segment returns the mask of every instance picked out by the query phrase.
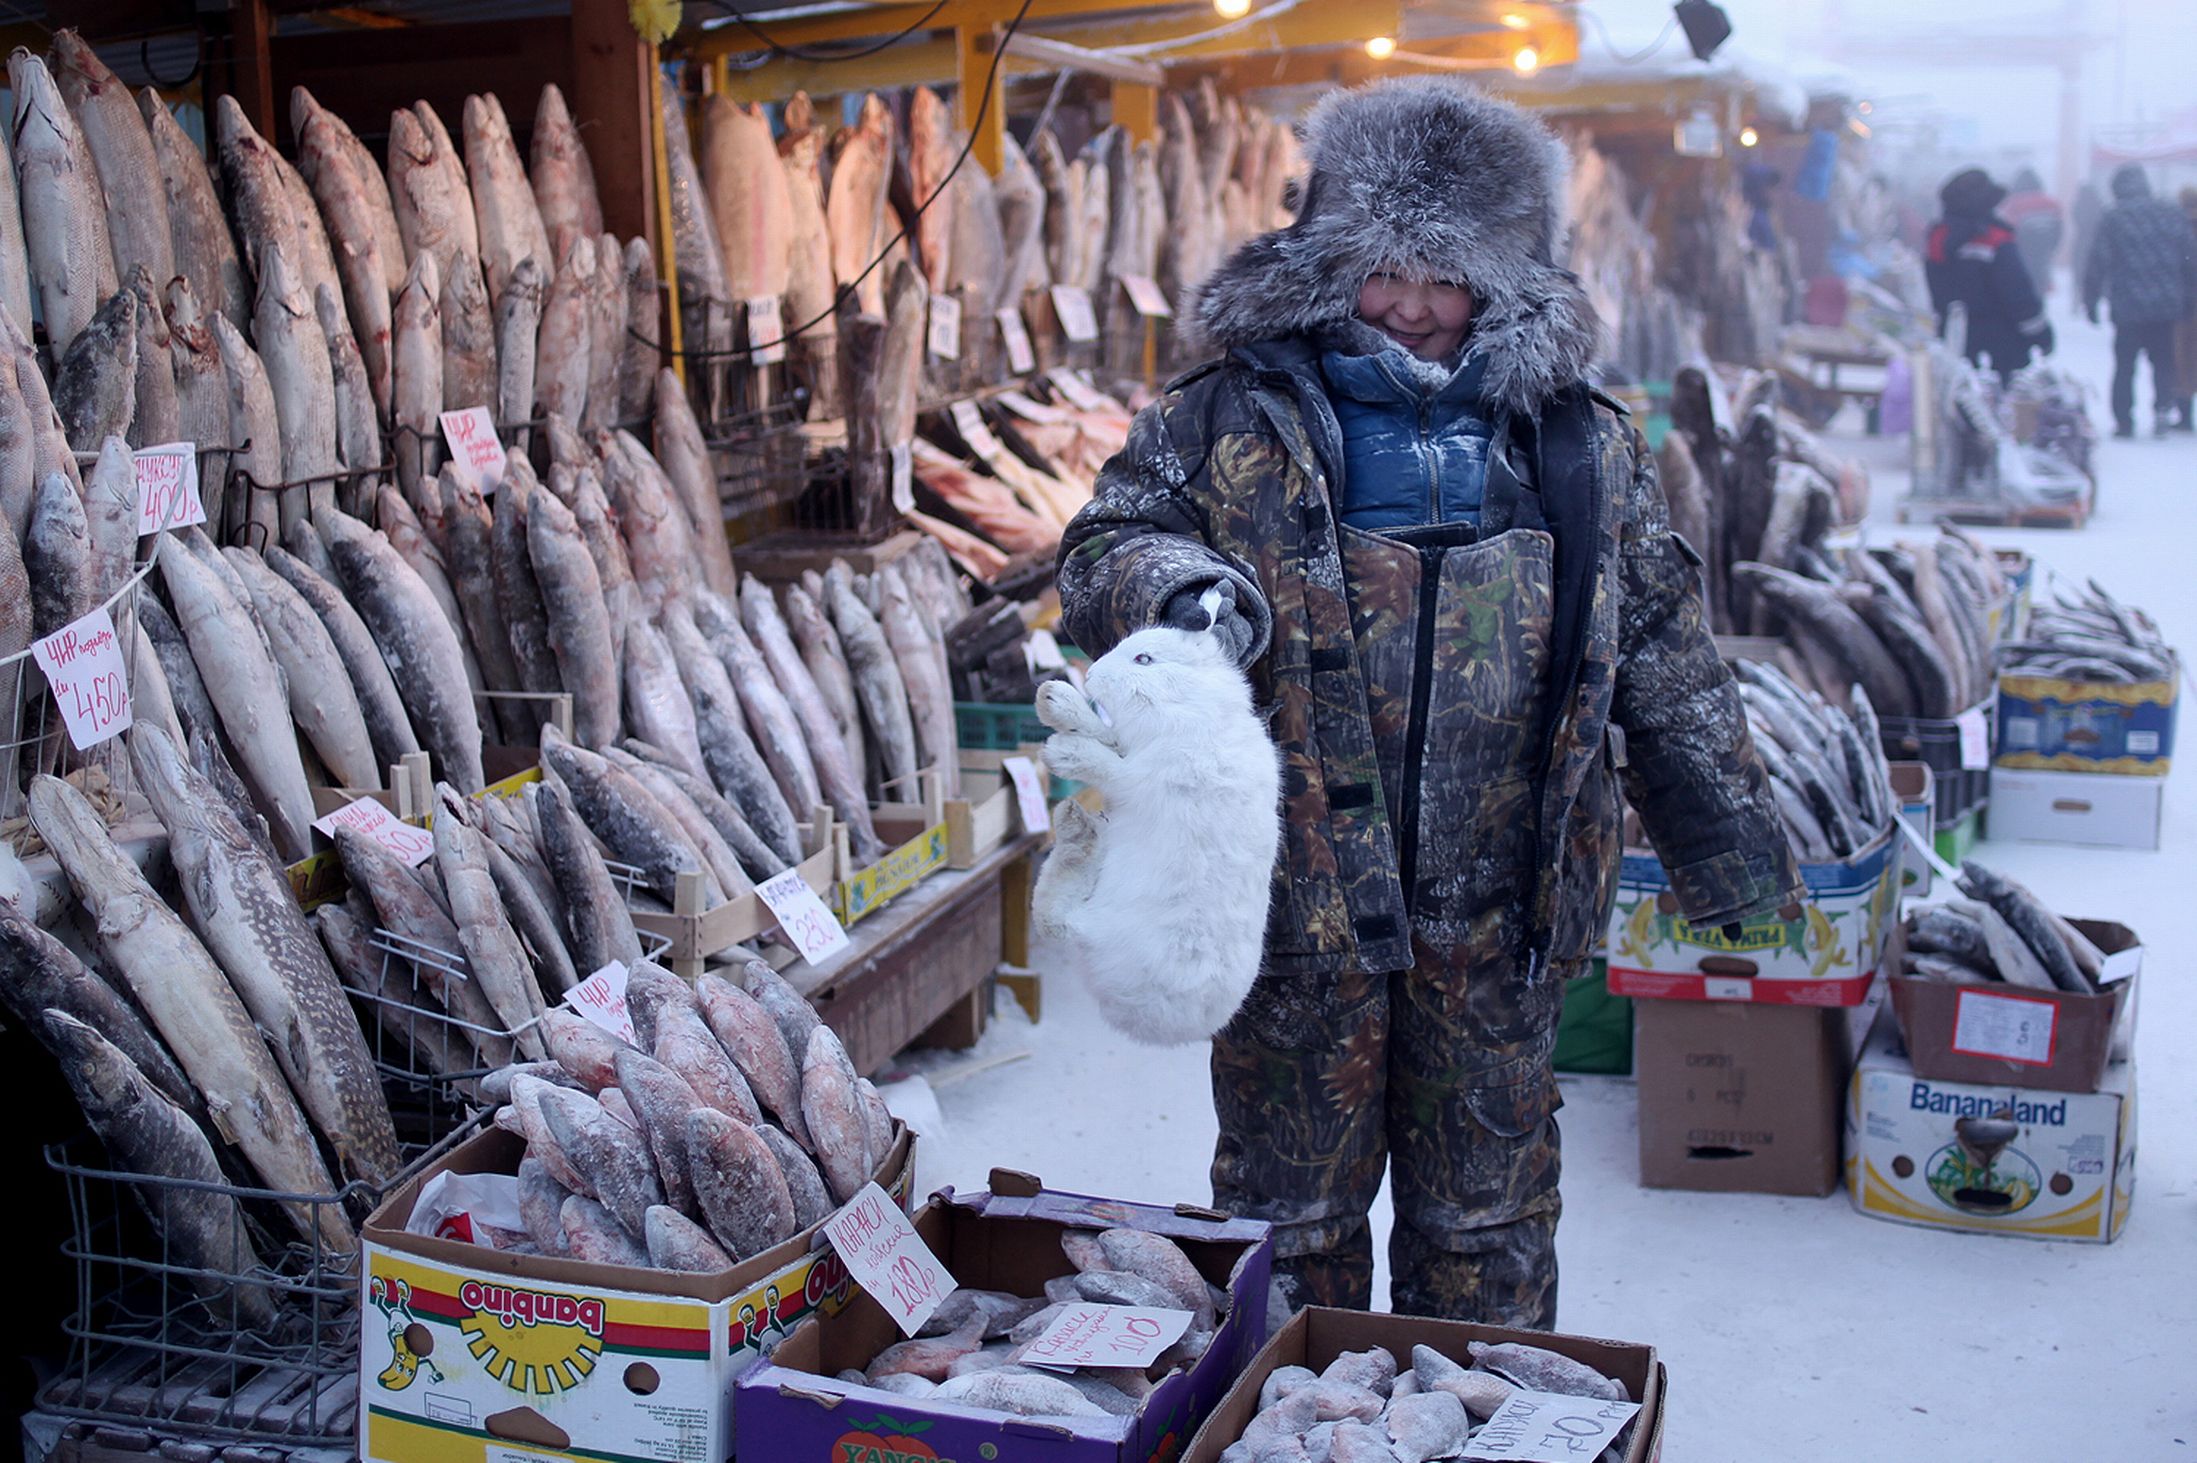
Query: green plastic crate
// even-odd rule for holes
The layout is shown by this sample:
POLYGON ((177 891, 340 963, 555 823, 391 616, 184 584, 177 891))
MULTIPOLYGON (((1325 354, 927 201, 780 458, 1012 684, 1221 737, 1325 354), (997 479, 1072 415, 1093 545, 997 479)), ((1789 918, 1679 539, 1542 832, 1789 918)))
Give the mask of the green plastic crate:
MULTIPOLYGON (((955 706, 958 744, 963 748, 974 750, 1012 751, 1026 745, 1042 745, 1052 734, 1028 704, 1003 704, 956 701, 955 706)), ((1050 797, 1057 801, 1074 795, 1083 785, 1054 776, 1050 780, 1050 797)))
POLYGON ((1947 863, 1957 865, 1970 853, 1980 836, 1985 808, 1980 806, 1971 809, 1952 824, 1938 829, 1933 840, 1938 856, 1947 863))
POLYGON ((1567 982, 1554 1055, 1554 1068, 1560 1072, 1625 1075, 1632 1071, 1633 1008, 1630 999, 1611 995, 1607 989, 1605 959, 1592 960, 1588 972, 1567 982))

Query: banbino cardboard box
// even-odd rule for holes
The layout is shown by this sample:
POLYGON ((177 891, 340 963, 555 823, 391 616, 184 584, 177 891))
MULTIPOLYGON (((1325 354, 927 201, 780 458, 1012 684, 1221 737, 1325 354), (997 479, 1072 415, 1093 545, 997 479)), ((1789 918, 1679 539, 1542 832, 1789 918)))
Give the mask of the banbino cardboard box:
POLYGON ((888 1460, 938 1460, 942 1463, 1170 1463, 1264 1342, 1272 1244, 1265 1222, 1231 1218, 1197 1206, 1152 1206, 1044 1190, 1031 1175, 994 1171, 990 1193, 934 1196, 913 1219, 915 1230, 959 1284, 1037 1297, 1047 1279, 1072 1272, 1060 1241, 1065 1230, 1125 1227, 1161 1234, 1179 1243, 1207 1280, 1227 1290, 1230 1306, 1209 1348, 1193 1366, 1164 1375, 1133 1417, 1023 1418, 837 1380, 841 1370, 862 1368, 902 1335, 881 1306, 859 1293, 841 1313, 816 1315, 778 1346, 770 1362, 744 1375, 738 1385, 739 1463, 884 1463, 888 1460))
MULTIPOLYGON (((686 1274, 515 1254, 404 1230, 423 1184, 437 1173, 512 1173, 525 1148, 518 1136, 491 1129, 469 1140, 386 1201, 366 1224, 360 1373, 359 1454, 368 1463, 541 1463, 545 1460, 678 1460, 682 1463, 720 1463, 732 1456, 732 1380, 801 1319, 842 1309, 855 1293, 844 1268, 828 1245, 812 1249, 813 1229, 721 1273, 686 1274)), ((895 1144, 875 1178, 904 1205, 912 1179, 912 1134, 896 1126, 895 1144)))
POLYGON ((2093 1093, 2051 1093, 1991 1084, 1940 1081, 1915 1075, 1892 1019, 1879 1019, 1854 1074, 1845 1116, 1846 1180, 1853 1206, 1865 1215, 1920 1226, 2037 1238, 2108 1243, 2120 1236, 2133 1204, 2137 1134, 2137 1083, 2134 1063, 2115 1063, 2093 1093))
POLYGON ((1735 939, 1719 928, 1697 928, 1681 915, 1667 876, 1653 853, 1629 851, 1623 855, 1607 941, 1609 989, 1613 994, 1636 997, 1752 1001, 1787 1005, 1852 1006, 1866 999, 1898 904, 1903 839, 1889 826, 1883 834, 1846 861, 1802 864, 1806 900, 1744 923, 1735 939))

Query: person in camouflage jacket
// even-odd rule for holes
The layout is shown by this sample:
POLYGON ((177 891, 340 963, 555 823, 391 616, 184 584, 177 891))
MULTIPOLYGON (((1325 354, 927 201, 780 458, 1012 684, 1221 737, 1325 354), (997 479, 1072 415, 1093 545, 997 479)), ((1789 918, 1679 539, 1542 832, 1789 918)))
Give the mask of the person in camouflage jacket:
MULTIPOLYGON (((1154 622, 1208 627, 1196 595, 1219 583, 1229 599, 1210 622, 1240 653, 1283 760, 1283 832, 1260 980, 1213 1050, 1216 1204, 1275 1223, 1281 1288, 1289 1302, 1365 1307, 1371 1300, 1370 1210, 1388 1168, 1395 1184, 1394 1309, 1538 1327, 1554 1324, 1558 1153, 1551 1055, 1564 982, 1597 948, 1614 890, 1623 782, 1690 918, 1721 925, 1796 899, 1800 882, 1737 696, 1704 626, 1694 552, 1671 531, 1652 456, 1616 405, 1584 384, 1598 329, 1578 282, 1555 265, 1563 162, 1560 144, 1514 108, 1447 80, 1417 77, 1330 97, 1305 123, 1312 173, 1297 222, 1246 244, 1210 278, 1186 314, 1192 339, 1218 353, 1143 411, 1065 536, 1058 573, 1067 629, 1093 655, 1154 622), (1468 363, 1492 441, 1411 456, 1409 431, 1346 441, 1326 382, 1339 354, 1430 376, 1428 402, 1468 363), (1370 476, 1428 473, 1429 524, 1355 528, 1346 460, 1370 476), (1361 305, 1426 297, 1434 284, 1470 309, 1460 335, 1361 305), (1460 495, 1444 475, 1485 474, 1460 495)), ((1422 413, 1421 445, 1441 437, 1422 413)))

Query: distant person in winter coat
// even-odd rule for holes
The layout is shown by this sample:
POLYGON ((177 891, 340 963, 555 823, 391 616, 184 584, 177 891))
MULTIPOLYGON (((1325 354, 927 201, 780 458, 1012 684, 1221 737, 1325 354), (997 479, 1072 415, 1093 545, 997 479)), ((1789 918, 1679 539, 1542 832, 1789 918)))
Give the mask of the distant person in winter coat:
POLYGON ((1980 169, 1968 169, 1954 175, 1940 190, 1943 217, 1930 233, 1925 253, 1925 273, 1942 336, 1947 330, 1953 305, 1961 305, 1965 315, 1965 353, 1970 361, 1982 367, 1986 358, 2003 382, 2029 363, 2034 353, 2050 354, 2055 341, 2040 295, 2022 258, 2013 227, 1996 211, 2007 194, 1980 169))
POLYGON ((1394 1311, 1546 1329, 1555 1321, 1559 1157, 1552 1052, 1566 981, 1590 959, 1610 918, 1623 782, 1693 922, 1724 927, 1795 898, 1796 869, 1741 703, 1705 625, 1695 552, 1672 531, 1653 456, 1620 408, 1588 384, 1600 329, 1580 283, 1554 260, 1566 232, 1563 146, 1526 113, 1449 79, 1418 76, 1327 96, 1304 124, 1311 173, 1295 223, 1241 245, 1183 310, 1186 339, 1214 355, 1144 410, 1063 539, 1059 591, 1075 642, 1096 655, 1156 621, 1219 634, 1249 675, 1282 760, 1282 830, 1259 982, 1213 1045, 1216 1206, 1274 1224, 1276 1280, 1287 1303, 1366 1308, 1374 1297, 1372 1208, 1387 1175, 1395 1200, 1389 1253, 1394 1311))
MULTIPOLYGON (((2197 298, 2193 298, 2191 310, 2177 327, 2175 340, 2179 401, 2175 425, 2177 430, 2185 432, 2197 431, 2197 298)), ((2197 231, 2197 186, 2186 186, 2179 191, 2178 199, 2193 228, 2197 231)))
POLYGON ((2139 354, 2150 358, 2157 430, 2169 430, 2181 390, 2175 355, 2176 329, 2197 307, 2197 232, 2180 206, 2153 196, 2148 178, 2140 167, 2130 163, 2116 170, 2111 181, 2116 204, 2102 216, 2085 270, 2083 292, 2087 315, 2096 324, 2101 300, 2109 302, 2114 330, 2115 371, 2110 395, 2117 437, 2133 436, 2134 375, 2139 354))
POLYGON ((2013 227, 2019 252, 2040 297, 2051 293, 2054 264, 2065 233, 2065 217, 2061 204, 2044 190, 2040 176, 2031 168, 2023 168, 2014 176, 2012 191, 1999 212, 2013 227))

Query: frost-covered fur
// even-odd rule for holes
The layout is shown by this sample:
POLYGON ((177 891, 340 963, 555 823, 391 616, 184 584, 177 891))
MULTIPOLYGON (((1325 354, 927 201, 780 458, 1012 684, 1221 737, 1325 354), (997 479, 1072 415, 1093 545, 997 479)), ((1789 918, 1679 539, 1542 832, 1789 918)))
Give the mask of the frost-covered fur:
POLYGON ((1181 327, 1195 348, 1223 351, 1295 335, 1324 336, 1355 321, 1361 284, 1373 273, 1469 284, 1477 302, 1469 349, 1488 358, 1485 389, 1493 401, 1529 413, 1588 372, 1597 350, 1599 323, 1577 279, 1554 262, 1563 239, 1566 156, 1558 139, 1524 112, 1453 79, 1410 76, 1328 96, 1302 126, 1311 170, 1304 208, 1292 226, 1247 241, 1203 284, 1181 327))
POLYGON ((1073 802, 1061 806, 1055 846, 1035 887, 1033 916, 1040 939, 1056 959, 1084 973, 1109 1024, 1143 1043, 1172 1044, 1206 1039, 1227 1024, 1258 974, 1279 831, 1279 760, 1242 675, 1212 633, 1159 627, 1133 633, 1093 665, 1086 679, 1087 695, 1064 683, 1048 683, 1038 692, 1037 713, 1056 733, 1046 744, 1050 770, 1093 787, 1104 796, 1105 814, 1095 817, 1073 802))

